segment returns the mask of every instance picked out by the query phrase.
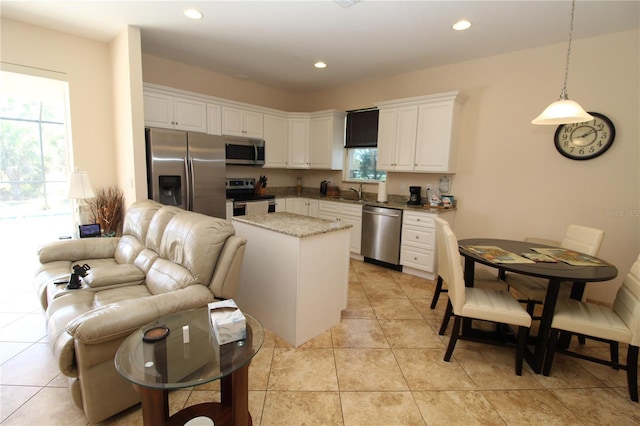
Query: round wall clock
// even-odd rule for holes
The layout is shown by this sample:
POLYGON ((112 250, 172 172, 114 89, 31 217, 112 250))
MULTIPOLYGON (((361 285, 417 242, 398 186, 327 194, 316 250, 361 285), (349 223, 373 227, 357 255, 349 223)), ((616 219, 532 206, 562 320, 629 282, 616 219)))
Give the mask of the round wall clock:
POLYGON ((602 114, 593 112, 589 112, 595 119, 585 122, 559 125, 555 133, 554 139, 556 149, 565 157, 575 160, 585 160, 597 157, 607 151, 612 144, 615 138, 615 127, 609 118, 602 114))

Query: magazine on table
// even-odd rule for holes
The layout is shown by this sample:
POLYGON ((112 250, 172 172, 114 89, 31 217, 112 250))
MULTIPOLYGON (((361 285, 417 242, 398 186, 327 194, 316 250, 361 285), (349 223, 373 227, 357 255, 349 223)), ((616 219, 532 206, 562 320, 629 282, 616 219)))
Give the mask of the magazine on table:
POLYGON ((505 250, 496 246, 486 246, 471 245, 467 246, 464 246, 465 249, 474 253, 488 260, 493 263, 502 263, 506 264, 513 263, 535 263, 534 261, 505 250))
POLYGON ((573 266, 607 266, 607 263, 595 257, 571 250, 560 248, 530 248, 534 251, 551 257, 557 260, 573 266))

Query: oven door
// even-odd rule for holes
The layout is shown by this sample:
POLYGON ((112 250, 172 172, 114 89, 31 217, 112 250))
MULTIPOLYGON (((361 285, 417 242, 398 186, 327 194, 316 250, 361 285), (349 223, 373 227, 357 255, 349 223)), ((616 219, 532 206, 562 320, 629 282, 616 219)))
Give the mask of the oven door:
MULTIPOLYGON (((248 200, 244 201, 235 201, 233 204, 233 216, 241 216, 246 215, 246 207, 248 203, 263 201, 264 200, 248 200)), ((275 199, 268 199, 268 213, 274 213, 276 208, 275 199)))

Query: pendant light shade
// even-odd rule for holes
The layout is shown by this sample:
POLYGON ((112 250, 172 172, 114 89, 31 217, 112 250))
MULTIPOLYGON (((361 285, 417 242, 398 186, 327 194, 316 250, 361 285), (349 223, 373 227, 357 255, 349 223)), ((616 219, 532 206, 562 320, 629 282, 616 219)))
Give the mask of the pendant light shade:
POLYGON ((575 0, 571 2, 572 4, 568 48, 563 88, 559 99, 548 106, 539 116, 534 119, 531 123, 537 125, 555 125, 584 122, 592 120, 594 118, 589 114, 576 102, 569 99, 566 92, 571 51, 572 37, 574 16, 575 4, 575 0))
POLYGON ((590 121, 594 118, 584 110, 577 102, 567 99, 559 99, 548 106, 539 116, 534 119, 531 123, 537 125, 557 125, 590 121))

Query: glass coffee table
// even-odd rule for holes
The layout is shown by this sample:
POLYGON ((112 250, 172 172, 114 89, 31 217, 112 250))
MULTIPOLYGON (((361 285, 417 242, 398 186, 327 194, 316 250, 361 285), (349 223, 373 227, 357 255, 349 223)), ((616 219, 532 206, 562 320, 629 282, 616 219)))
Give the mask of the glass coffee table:
POLYGON ((137 388, 141 394, 144 425, 182 425, 193 418, 204 416, 213 420, 216 426, 223 425, 245 426, 253 424, 248 408, 248 369, 251 361, 262 345, 264 338, 264 332, 261 324, 256 319, 245 313, 247 338, 219 346, 210 328, 207 308, 200 308, 170 315, 159 319, 139 329, 124 341, 116 353, 115 364, 117 371, 137 388), (209 402, 190 406, 169 417, 168 391, 201 384, 221 379, 221 402, 209 402))

